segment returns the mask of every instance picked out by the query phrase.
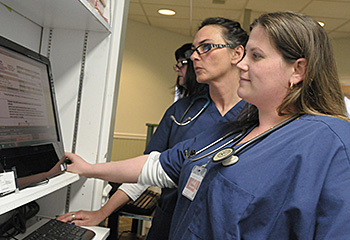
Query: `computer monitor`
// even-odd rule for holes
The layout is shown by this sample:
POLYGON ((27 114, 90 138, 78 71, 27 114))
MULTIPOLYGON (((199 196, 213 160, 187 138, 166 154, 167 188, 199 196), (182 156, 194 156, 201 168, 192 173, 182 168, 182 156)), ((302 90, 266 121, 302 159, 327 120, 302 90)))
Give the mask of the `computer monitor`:
POLYGON ((15 169, 18 187, 22 188, 34 183, 39 182, 61 173, 60 165, 63 161, 64 157, 64 152, 61 132, 56 102, 51 68, 49 59, 27 48, 0 36, 0 166, 5 170, 15 169))

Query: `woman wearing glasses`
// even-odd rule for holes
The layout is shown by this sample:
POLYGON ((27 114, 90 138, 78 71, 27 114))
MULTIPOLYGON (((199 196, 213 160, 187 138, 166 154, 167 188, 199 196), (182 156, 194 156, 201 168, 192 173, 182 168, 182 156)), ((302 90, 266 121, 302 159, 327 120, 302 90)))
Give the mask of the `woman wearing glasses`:
MULTIPOLYGON (((209 18, 203 21, 194 39, 192 49, 187 52, 187 63, 192 63, 189 58, 192 54, 192 58, 198 82, 207 86, 201 93, 180 99, 171 106, 166 112, 145 151, 145 154, 155 151, 162 152, 180 142, 195 137, 195 136, 220 122, 231 122, 235 120, 245 104, 237 95, 237 91, 240 72, 236 65, 242 58, 244 54, 244 47, 248 39, 248 35, 241 27, 239 23, 228 19, 217 17, 219 18, 209 18)), ((152 226, 147 236, 147 240, 168 239, 169 231, 173 212, 176 204, 177 194, 177 189, 164 188, 152 222, 152 226)), ((128 184, 120 188, 125 192, 134 200, 142 193, 147 186, 128 184)), ((113 210, 127 202, 130 198, 125 195, 118 198, 113 196, 109 201, 116 203, 113 210)), ((90 222, 79 222, 81 213, 74 213, 76 225, 90 225, 90 222)), ((57 219, 67 221, 72 220, 72 213, 68 213, 57 219)), ((175 68, 181 70, 182 67, 186 65, 184 61, 175 68)), ((103 214, 104 218, 109 215, 103 214)), ((94 224, 99 223, 95 221, 94 224)))
MULTIPOLYGON (((245 104, 237 95, 237 91, 239 78, 239 71, 236 65, 244 55, 244 47, 248 39, 247 33, 243 30, 238 22, 223 18, 209 18, 203 21, 195 37, 190 51, 186 51, 187 59, 191 56, 194 51, 200 51, 201 55, 197 58, 188 60, 193 63, 197 78, 197 82, 208 85, 207 93, 195 95, 191 98, 181 99, 179 104, 176 109, 171 107, 165 114, 161 123, 166 122, 167 129, 170 129, 169 135, 164 131, 160 133, 161 129, 157 128, 155 134, 159 134, 157 139, 154 135, 145 152, 146 154, 152 151, 163 151, 174 146, 178 142, 191 138, 195 136, 219 122, 232 122, 237 116, 245 104), (157 147, 156 145, 161 146, 162 141, 168 143, 167 146, 157 147), (217 43, 222 44, 219 46, 207 46, 213 43, 217 43), (207 77, 202 74, 204 70, 209 73, 207 77), (153 141, 159 144, 153 145, 153 141), (169 119, 174 120, 169 123, 169 119)), ((176 204, 177 194, 177 189, 163 188, 161 198, 152 221, 152 226, 147 237, 148 240, 161 240, 168 239, 169 231, 173 212, 176 204)))

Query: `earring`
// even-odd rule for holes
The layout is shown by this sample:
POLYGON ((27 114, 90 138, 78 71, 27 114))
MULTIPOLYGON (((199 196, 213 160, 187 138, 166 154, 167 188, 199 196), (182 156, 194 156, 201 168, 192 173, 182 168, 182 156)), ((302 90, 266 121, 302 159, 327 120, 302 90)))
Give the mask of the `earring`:
POLYGON ((290 89, 292 90, 294 87, 294 83, 292 81, 290 84, 290 89))

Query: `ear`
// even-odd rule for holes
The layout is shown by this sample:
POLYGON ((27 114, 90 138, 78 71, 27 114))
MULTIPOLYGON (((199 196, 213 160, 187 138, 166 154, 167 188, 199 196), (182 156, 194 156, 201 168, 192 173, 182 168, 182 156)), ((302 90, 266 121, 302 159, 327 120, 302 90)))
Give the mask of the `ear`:
POLYGON ((293 72, 290 79, 290 84, 292 85, 296 85, 304 80, 307 67, 307 60, 304 58, 298 58, 293 65, 293 72))
POLYGON ((232 52, 232 56, 231 63, 235 65, 242 60, 242 59, 244 55, 244 47, 241 45, 240 45, 235 48, 234 48, 232 52))

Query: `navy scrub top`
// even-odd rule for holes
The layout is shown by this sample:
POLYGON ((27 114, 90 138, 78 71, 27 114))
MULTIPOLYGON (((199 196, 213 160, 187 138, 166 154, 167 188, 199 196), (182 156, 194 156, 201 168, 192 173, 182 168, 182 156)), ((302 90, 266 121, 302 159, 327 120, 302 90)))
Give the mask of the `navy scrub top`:
MULTIPOLYGON (((230 111, 226 113, 224 117, 220 114, 213 101, 211 101, 207 108, 194 120, 190 123, 184 126, 178 126, 169 116, 174 115, 176 120, 179 121, 193 99, 197 97, 198 95, 195 96, 187 97, 180 99, 168 108, 150 141, 144 153, 147 154, 153 151, 157 151, 162 152, 174 146, 180 142, 192 138, 206 130, 211 128, 220 122, 230 122, 234 120, 241 111, 246 102, 242 100, 233 107, 230 111)), ((148 233, 147 238, 149 240, 164 240, 168 239, 172 216, 176 204, 177 196, 177 190, 163 188, 161 196, 154 216, 152 221, 152 225, 148 233)), ((193 105, 183 119, 189 117, 193 117, 200 111, 207 101, 207 99, 201 98, 193 103, 193 105)), ((208 96, 208 89, 207 89, 199 94, 199 95, 208 96)))
POLYGON ((183 150, 188 149, 198 150, 211 143, 234 127, 226 125, 221 125, 211 129, 212 134, 206 134, 181 143, 160 155, 160 163, 167 174, 178 186, 178 200, 173 217, 169 239, 177 240, 206 239, 241 239, 250 240, 283 239, 324 239, 341 240, 350 239, 350 123, 333 117, 304 115, 249 147, 239 154, 239 161, 234 165, 224 168, 221 163, 214 163, 210 162, 207 166, 207 172, 193 201, 189 200, 181 194, 194 166, 206 164, 209 159, 205 158, 195 162, 191 162, 184 157, 183 150))

